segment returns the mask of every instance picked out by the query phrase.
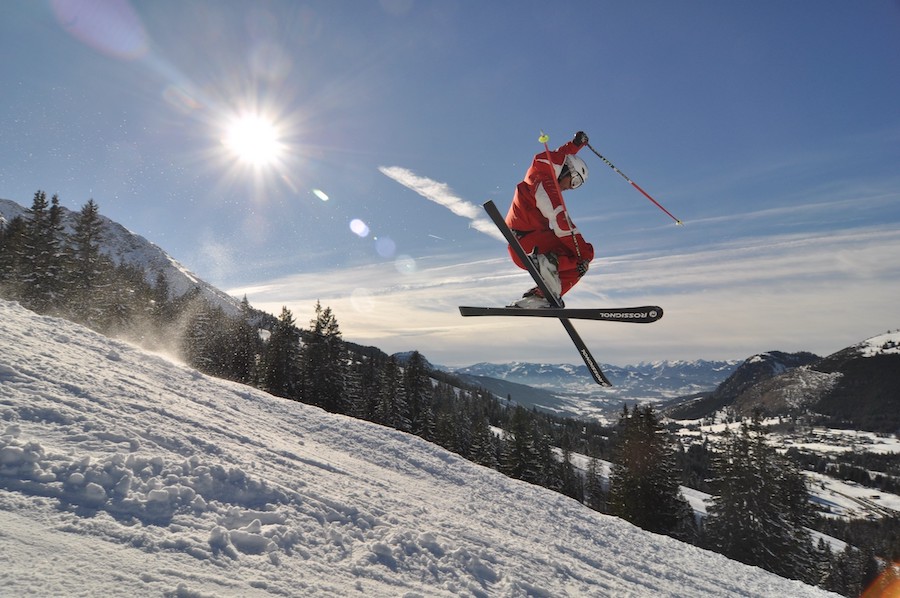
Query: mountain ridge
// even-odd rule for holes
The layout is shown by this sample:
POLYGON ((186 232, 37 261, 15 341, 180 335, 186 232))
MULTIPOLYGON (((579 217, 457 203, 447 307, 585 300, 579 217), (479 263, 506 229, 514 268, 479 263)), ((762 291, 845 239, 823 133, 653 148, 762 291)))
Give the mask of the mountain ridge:
POLYGON ((824 357, 804 352, 791 354, 772 352, 751 356, 711 393, 679 404, 670 404, 665 411, 667 416, 677 419, 694 419, 713 416, 718 410, 727 409, 740 416, 807 415, 823 418, 831 425, 842 425, 870 431, 897 432, 900 428, 900 397, 895 390, 900 387, 900 331, 888 332, 871 337, 824 357))
POLYGON ((512 399, 528 406, 569 416, 615 419, 623 402, 662 404, 681 396, 711 391, 728 376, 742 362, 735 360, 663 360, 624 366, 602 365, 614 386, 607 389, 598 388, 584 365, 513 362, 502 364, 484 362, 450 370, 458 375, 479 378, 484 386, 500 396, 506 396, 508 384, 522 385, 543 391, 548 394, 522 397, 512 394, 512 399))
MULTIPOLYGON (((146 273, 148 283, 154 284, 158 275, 163 274, 171 297, 179 297, 197 288, 211 304, 221 308, 229 315, 240 314, 240 301, 200 278, 175 259, 159 246, 108 217, 98 214, 103 240, 99 250, 116 264, 122 263, 142 268, 146 273)), ((0 199, 0 225, 17 217, 27 218, 30 210, 11 200, 0 199)), ((61 218, 63 229, 70 233, 74 230, 79 213, 60 205, 61 218)))

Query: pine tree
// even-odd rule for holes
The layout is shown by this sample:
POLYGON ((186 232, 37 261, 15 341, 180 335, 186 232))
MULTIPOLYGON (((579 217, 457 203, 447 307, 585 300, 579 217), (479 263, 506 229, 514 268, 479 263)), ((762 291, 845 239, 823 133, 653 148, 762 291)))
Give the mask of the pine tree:
MULTIPOLYGON (((100 330, 114 333, 125 332, 140 319, 145 316, 149 317, 152 307, 151 290, 149 285, 144 281, 145 274, 141 268, 125 263, 121 263, 108 271, 108 279, 101 284, 102 290, 93 294, 93 300, 101 305, 105 316, 100 330)), ((208 306, 208 302, 203 299, 202 303, 208 306)))
POLYGON ((218 377, 243 382, 252 381, 255 358, 261 349, 258 335, 243 318, 232 318, 226 315, 222 309, 208 305, 198 311, 188 325, 185 334, 185 354, 188 362, 202 372, 218 377))
POLYGON ((403 431, 409 431, 409 422, 406 418, 407 410, 406 406, 405 391, 403 387, 402 374, 396 358, 392 356, 384 365, 380 374, 374 422, 403 431))
POLYGON ((348 413, 350 407, 346 394, 346 388, 348 365, 347 357, 339 327, 331 308, 323 308, 318 301, 315 308, 316 317, 311 322, 311 331, 301 352, 301 359, 303 366, 303 401, 319 406, 330 412, 341 413, 348 413))
POLYGON ((215 328, 212 318, 212 314, 207 304, 193 314, 185 328, 182 352, 188 364, 202 372, 212 375, 216 372, 213 359, 214 354, 212 334, 215 328))
POLYGON ((473 418, 474 414, 472 393, 464 392, 452 398, 449 403, 450 407, 444 414, 444 429, 442 446, 466 458, 472 454, 473 435, 473 418))
POLYGON ((21 216, 17 216, 0 227, 0 283, 5 297, 16 300, 20 299, 22 294, 25 257, 25 244, 27 232, 27 224, 21 216))
POLYGON ((542 468, 535 442, 535 432, 533 423, 527 411, 522 406, 516 406, 513 410, 508 426, 504 431, 503 442, 501 450, 499 467, 501 472, 511 477, 537 484, 541 479, 542 468))
POLYGON ((833 569, 834 556, 830 544, 825 542, 824 538, 820 538, 815 553, 817 562, 816 569, 817 578, 814 581, 814 585, 834 592, 833 579, 834 574, 833 569))
POLYGON ((493 468, 497 468, 498 464, 496 445, 496 438, 492 432, 486 418, 484 417, 473 417, 472 441, 468 458, 474 462, 487 467, 493 468))
POLYGON ((533 436, 534 451, 537 457, 538 465, 538 473, 536 478, 532 482, 557 492, 562 492, 563 486, 560 464, 553 450, 553 442, 551 437, 536 427, 533 436))
POLYGON ((227 328, 226 337, 228 344, 226 350, 226 377, 235 381, 246 384, 253 382, 257 356, 261 353, 262 343, 257 330, 250 324, 251 310, 249 303, 245 297, 241 304, 241 316, 231 321, 227 328))
POLYGON ((169 282, 164 273, 161 271, 156 274, 155 282, 152 288, 152 308, 150 313, 152 322, 159 328, 164 328, 174 324, 176 317, 176 307, 170 296, 169 282))
POLYGON ((457 394, 448 384, 440 383, 435 387, 433 395, 433 403, 435 414, 435 423, 433 437, 433 442, 451 451, 456 451, 457 441, 457 420, 456 415, 461 397, 464 393, 457 394))
POLYGON ((51 309, 58 310, 64 302, 67 270, 66 255, 64 250, 65 234, 62 221, 63 215, 58 195, 54 194, 51 199, 51 204, 49 212, 49 226, 48 241, 50 249, 47 274, 48 278, 47 286, 49 295, 51 309))
POLYGON ((584 491, 584 501, 587 506, 595 510, 602 512, 606 511, 606 494, 603 488, 601 472, 601 464, 597 458, 591 456, 585 478, 584 491))
POLYGON ((351 369, 351 376, 352 384, 348 393, 348 398, 351 410, 350 414, 354 417, 368 421, 376 421, 376 412, 379 393, 380 371, 383 366, 382 362, 374 356, 364 356, 361 361, 355 364, 351 369))
POLYGON ((561 442, 561 459, 558 464, 558 477, 560 481, 560 492, 565 495, 577 500, 583 503, 585 497, 584 488, 584 481, 582 477, 576 470, 572 462, 572 442, 571 437, 568 433, 564 433, 561 442))
POLYGON ((68 293, 69 311, 77 321, 96 327, 107 318, 101 313, 101 306, 98 299, 102 287, 105 283, 112 265, 101 254, 100 249, 103 239, 101 223, 97 204, 91 199, 83 207, 77 217, 72 242, 69 276, 68 293))
POLYGON ((812 538, 809 528, 813 519, 810 504, 810 495, 806 478, 795 463, 778 452, 768 444, 764 434, 759 434, 756 439, 757 451, 768 456, 764 460, 763 467, 764 475, 777 490, 772 500, 777 506, 776 511, 779 533, 775 546, 778 555, 776 561, 783 576, 801 580, 813 584, 817 577, 812 538))
POLYGON ((296 327, 292 312, 287 307, 283 307, 282 312, 266 344, 261 361, 260 384, 262 389, 275 395, 296 400, 300 397, 300 382, 301 374, 299 352, 300 354, 300 330, 296 327))
POLYGON ((62 253, 61 249, 62 235, 60 210, 58 197, 54 194, 52 206, 47 201, 45 192, 39 190, 35 194, 32 207, 29 211, 30 219, 27 224, 22 266, 22 300, 26 306, 41 313, 45 313, 59 305, 61 301, 62 281, 62 253))
POLYGON ((407 362, 404 372, 404 383, 410 428, 410 432, 430 441, 434 438, 434 430, 435 424, 432 406, 433 389, 432 382, 425 365, 425 361, 418 351, 414 351, 407 362))
POLYGON ((610 513, 621 517, 648 531, 681 537, 689 532, 691 525, 691 510, 681 495, 679 484, 680 476, 675 467, 673 449, 659 420, 650 406, 634 409, 630 415, 626 406, 620 419, 616 441, 614 463, 611 476, 608 500, 610 513))
POLYGON ((808 522, 809 498, 804 479, 795 466, 766 443, 761 429, 743 424, 737 434, 728 434, 724 445, 713 461, 715 494, 709 507, 706 523, 705 542, 710 548, 738 561, 761 567, 785 577, 810 581, 815 577, 810 535, 805 526, 808 522))

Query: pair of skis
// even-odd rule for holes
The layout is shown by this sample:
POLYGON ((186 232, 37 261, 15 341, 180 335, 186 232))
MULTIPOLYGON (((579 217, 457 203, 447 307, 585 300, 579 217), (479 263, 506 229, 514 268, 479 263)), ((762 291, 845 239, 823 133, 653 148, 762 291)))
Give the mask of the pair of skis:
POLYGON ((569 319, 584 319, 636 323, 649 323, 657 321, 663 314, 663 310, 656 306, 633 307, 609 309, 568 309, 563 307, 561 301, 549 289, 532 261, 508 226, 493 201, 487 201, 483 207, 527 269, 545 298, 552 304, 550 308, 529 309, 514 307, 458 307, 462 316, 501 316, 554 317, 559 319, 575 346, 595 381, 602 386, 612 386, 582 339, 569 319))

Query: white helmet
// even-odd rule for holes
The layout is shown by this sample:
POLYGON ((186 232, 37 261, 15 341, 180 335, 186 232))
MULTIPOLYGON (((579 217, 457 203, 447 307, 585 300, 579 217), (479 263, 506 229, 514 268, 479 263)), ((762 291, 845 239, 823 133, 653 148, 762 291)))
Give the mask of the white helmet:
POLYGON ((574 189, 580 186, 588 179, 588 170, 584 160, 572 154, 566 156, 560 177, 570 174, 572 178, 571 184, 571 188, 574 189))

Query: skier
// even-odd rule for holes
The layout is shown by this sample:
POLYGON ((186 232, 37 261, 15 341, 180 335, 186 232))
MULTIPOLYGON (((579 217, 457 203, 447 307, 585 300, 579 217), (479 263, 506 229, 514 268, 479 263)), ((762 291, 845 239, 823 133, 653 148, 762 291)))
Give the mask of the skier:
MULTIPOLYGON (((584 240, 567 213, 561 192, 579 187, 587 178, 587 167, 583 160, 575 155, 588 141, 588 136, 580 130, 573 138, 555 151, 543 152, 536 155, 522 182, 518 184, 505 221, 536 265, 548 287, 559 299, 570 290, 587 271, 594 256, 593 246, 584 240)), ((524 293, 522 298, 512 303, 511 307, 531 308, 552 307, 537 286, 524 293)), ((525 269, 524 265, 510 247, 510 255, 518 267, 525 269)))

